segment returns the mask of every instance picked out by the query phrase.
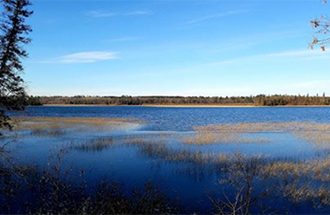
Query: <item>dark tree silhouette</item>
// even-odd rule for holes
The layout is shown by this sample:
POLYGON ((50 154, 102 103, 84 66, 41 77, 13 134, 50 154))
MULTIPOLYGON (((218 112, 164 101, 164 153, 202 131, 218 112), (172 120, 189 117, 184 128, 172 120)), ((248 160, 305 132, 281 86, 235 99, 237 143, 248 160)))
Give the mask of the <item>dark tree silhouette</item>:
POLYGON ((0 39, 0 129, 11 129, 12 127, 9 122, 10 118, 6 115, 6 111, 11 110, 20 110, 24 109, 26 94, 24 88, 24 82, 20 75, 23 71, 23 66, 20 59, 27 57, 28 53, 24 50, 23 45, 30 43, 31 39, 27 36, 32 30, 30 26, 25 24, 26 18, 27 18, 34 13, 26 8, 31 4, 29 0, 1 0, 4 8, 0 25, 1 32, 0 39))

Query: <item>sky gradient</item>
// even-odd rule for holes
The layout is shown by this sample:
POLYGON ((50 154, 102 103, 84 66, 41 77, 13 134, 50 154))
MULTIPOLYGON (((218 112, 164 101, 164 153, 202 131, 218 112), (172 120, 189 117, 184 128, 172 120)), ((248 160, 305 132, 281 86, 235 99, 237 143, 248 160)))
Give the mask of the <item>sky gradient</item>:
POLYGON ((204 0, 146 0, 142 1, 105 0, 101 1, 89 0, 82 1, 74 0, 34 0, 31 9, 35 11, 29 22, 34 30, 31 35, 32 43, 26 47, 31 56, 24 61, 25 71, 24 77, 30 95, 117 95, 172 95, 195 96, 221 96, 271 94, 330 94, 330 52, 322 52, 317 48, 313 51, 308 48, 308 44, 313 38, 313 30, 308 21, 330 13, 330 5, 317 0, 303 1, 277 1, 257 0, 253 1, 243 0, 238 1, 204 0))

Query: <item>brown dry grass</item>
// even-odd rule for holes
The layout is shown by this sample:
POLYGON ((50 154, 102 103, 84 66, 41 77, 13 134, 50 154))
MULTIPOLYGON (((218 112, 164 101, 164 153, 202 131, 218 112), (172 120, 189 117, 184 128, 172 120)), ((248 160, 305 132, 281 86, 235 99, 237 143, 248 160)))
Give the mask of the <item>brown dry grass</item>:
POLYGON ((310 177, 315 180, 318 180, 324 182, 330 182, 330 161, 329 157, 324 159, 319 159, 308 161, 295 162, 285 161, 279 161, 269 164, 265 165, 263 169, 263 173, 264 175, 273 177, 288 176, 288 175, 296 177, 310 177))
POLYGON ((330 143, 330 123, 300 122, 286 122, 284 123, 248 123, 228 124, 224 124, 204 126, 196 126, 192 128, 198 133, 196 135, 190 136, 183 139, 183 143, 190 144, 195 144, 202 145, 206 144, 227 143, 268 143, 273 141, 271 139, 259 138, 248 138, 244 136, 244 134, 255 133, 291 133, 295 135, 299 139, 305 141, 311 142, 317 144, 326 144, 330 143))
POLYGON ((14 125, 14 130, 18 131, 21 130, 30 130, 32 134, 39 135, 44 135, 55 136, 52 134, 63 134, 68 129, 73 129, 76 131, 85 131, 90 129, 94 129, 103 131, 120 129, 124 129, 137 124, 144 124, 136 119, 124 118, 93 118, 63 117, 17 117, 12 119, 14 125))
POLYGON ((195 144, 199 145, 216 144, 220 144, 239 143, 247 144, 250 143, 267 143, 272 142, 272 140, 263 138, 251 138, 245 137, 241 134, 236 132, 228 133, 222 133, 208 132, 202 131, 204 132, 199 132, 195 135, 192 135, 188 137, 184 137, 182 142, 186 144, 195 144))

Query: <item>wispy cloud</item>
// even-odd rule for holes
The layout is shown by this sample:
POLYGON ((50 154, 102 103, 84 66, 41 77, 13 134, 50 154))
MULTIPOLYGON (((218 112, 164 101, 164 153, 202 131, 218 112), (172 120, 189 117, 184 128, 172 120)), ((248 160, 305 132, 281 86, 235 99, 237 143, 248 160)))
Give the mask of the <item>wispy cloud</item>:
POLYGON ((91 63, 99 61, 103 61, 110 60, 118 58, 115 52, 78 52, 80 53, 76 53, 62 56, 53 61, 55 63, 91 63))
POLYGON ((185 23, 185 25, 190 25, 195 24, 206 21, 212 19, 216 18, 225 17, 229 16, 243 14, 251 12, 248 10, 234 10, 232 11, 228 11, 216 14, 209 15, 202 17, 198 19, 192 20, 185 23))
POLYGON ((119 16, 139 16, 148 15, 152 15, 153 13, 152 11, 142 10, 127 12, 122 13, 116 12, 110 12, 99 10, 92 10, 94 11, 89 11, 85 14, 88 16, 95 18, 105 18, 119 16))

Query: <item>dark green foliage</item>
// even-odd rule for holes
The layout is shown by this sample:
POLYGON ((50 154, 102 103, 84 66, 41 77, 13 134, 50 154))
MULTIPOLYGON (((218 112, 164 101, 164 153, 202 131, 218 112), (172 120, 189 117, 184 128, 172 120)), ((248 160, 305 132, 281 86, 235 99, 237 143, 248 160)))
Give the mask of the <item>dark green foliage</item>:
POLYGON ((20 59, 27 57, 28 53, 23 49, 23 45, 29 44, 31 40, 26 36, 32 31, 30 26, 25 24, 25 19, 34 13, 25 8, 31 4, 28 0, 2 0, 4 11, 2 15, 2 19, 0 24, 0 28, 2 32, 0 36, 0 111, 0 128, 11 129, 11 125, 8 122, 9 118, 6 116, 5 111, 10 110, 20 110, 24 109, 25 104, 25 98, 26 94, 24 89, 23 80, 20 75, 23 71, 23 66, 20 59))
POLYGON ((40 100, 40 97, 29 96, 27 99, 26 105, 29 106, 42 106, 42 104, 40 100))
MULTIPOLYGON (((11 119, 9 117, 5 115, 5 111, 4 110, 0 110, 0 128, 5 128, 10 130, 13 127, 7 122, 11 119)), ((0 136, 2 135, 0 131, 0 136)))

